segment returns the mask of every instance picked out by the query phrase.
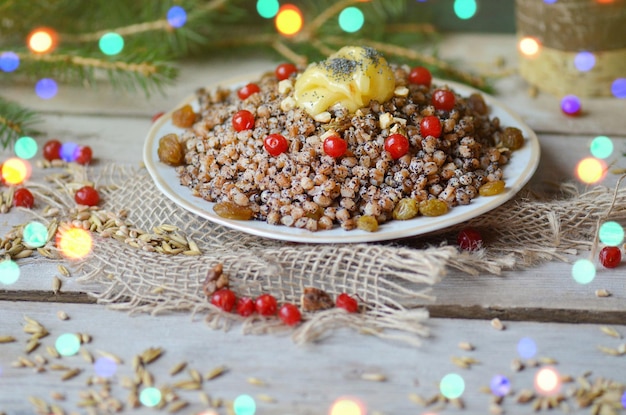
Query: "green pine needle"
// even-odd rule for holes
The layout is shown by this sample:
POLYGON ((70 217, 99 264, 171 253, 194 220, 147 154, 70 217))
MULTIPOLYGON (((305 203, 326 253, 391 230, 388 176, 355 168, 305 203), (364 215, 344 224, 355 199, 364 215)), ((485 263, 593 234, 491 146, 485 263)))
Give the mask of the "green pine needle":
POLYGON ((3 148, 7 148, 14 141, 23 136, 35 135, 38 132, 30 127, 39 121, 37 114, 32 111, 25 108, 16 103, 4 99, 0 96, 0 143, 3 148))

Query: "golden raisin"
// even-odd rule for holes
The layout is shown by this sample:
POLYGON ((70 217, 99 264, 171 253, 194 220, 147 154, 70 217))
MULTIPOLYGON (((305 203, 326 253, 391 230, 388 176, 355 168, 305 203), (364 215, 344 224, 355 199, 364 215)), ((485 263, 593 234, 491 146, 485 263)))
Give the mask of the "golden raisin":
POLYGON ((471 110, 481 115, 485 115, 488 113, 488 109, 482 95, 478 93, 474 93, 469 96, 468 100, 468 104, 471 110))
POLYGON ((308 212, 304 215, 308 218, 311 218, 317 220, 319 220, 324 214, 324 210, 322 207, 318 206, 315 212, 308 212))
POLYGON ((186 128, 191 127, 194 123, 196 119, 196 114, 192 109, 191 105, 188 104, 174 111, 172 115, 172 123, 176 126, 182 128, 186 128))
POLYGON ((420 202, 419 206, 419 210, 422 215, 431 217, 440 216, 448 212, 448 205, 443 201, 439 199, 429 199, 424 201, 420 202))
POLYGON ((524 138, 521 131, 517 128, 513 127, 508 127, 504 129, 502 136, 502 145, 512 151, 516 150, 522 147, 524 143, 524 138))
POLYGON ((397 220, 407 220, 413 218, 418 215, 419 211, 418 203, 415 199, 409 198, 405 198, 400 200, 393 210, 393 218, 397 220))
POLYGON ((182 143, 178 140, 178 136, 172 133, 164 136, 159 140, 159 144, 157 152, 160 161, 171 166, 178 166, 183 164, 184 160, 184 152, 182 143))
POLYGON ((357 228, 369 232, 374 232, 378 230, 379 225, 377 220, 374 216, 368 215, 363 215, 358 218, 356 224, 357 228))
POLYGON ((497 181, 488 182, 479 187, 479 194, 482 196, 491 196, 499 194, 503 192, 505 188, 505 182, 501 180, 495 180, 497 181))
POLYGON ((253 216, 253 212, 250 208, 237 205, 233 202, 226 201, 216 203, 213 209, 217 215, 223 218, 229 219, 240 220, 251 220, 253 216))

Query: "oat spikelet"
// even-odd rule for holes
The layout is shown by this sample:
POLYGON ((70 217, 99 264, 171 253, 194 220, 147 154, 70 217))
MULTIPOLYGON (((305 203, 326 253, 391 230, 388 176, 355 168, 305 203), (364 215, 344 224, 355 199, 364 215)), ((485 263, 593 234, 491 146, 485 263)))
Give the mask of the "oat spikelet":
POLYGON ((607 335, 621 340, 622 336, 617 330, 612 327, 606 326, 601 326, 600 329, 603 333, 607 335))

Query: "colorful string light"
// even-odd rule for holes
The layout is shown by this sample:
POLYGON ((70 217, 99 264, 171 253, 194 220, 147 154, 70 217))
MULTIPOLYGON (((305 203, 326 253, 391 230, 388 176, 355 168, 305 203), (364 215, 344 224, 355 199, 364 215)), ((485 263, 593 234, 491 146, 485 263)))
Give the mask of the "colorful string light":
POLYGON ((78 143, 70 142, 64 142, 61 147, 59 154, 61 159, 67 162, 73 162, 76 158, 76 154, 79 147, 78 143))
POLYGON ((36 83, 35 87, 35 91, 38 96, 42 99, 47 100, 51 99, 58 94, 58 87, 57 82, 50 78, 42 78, 36 83))
POLYGON ((15 283, 19 279, 20 275, 20 269, 17 263, 11 259, 7 259, 0 262, 0 283, 6 285, 11 285, 15 283))
POLYGON ((554 368, 550 367, 546 367, 541 369, 537 371, 534 382, 535 390, 540 394, 546 396, 552 396, 558 394, 561 388, 561 377, 559 373, 554 368))
POLYGON ((292 4, 288 4, 280 7, 275 19, 275 26, 279 33, 285 36, 292 36, 297 34, 303 27, 303 15, 299 8, 292 4))
POLYGON ((623 228, 618 222, 612 221, 607 221, 600 226, 598 235, 601 242, 606 245, 611 246, 619 246, 624 240, 625 233, 623 228))
POLYGON ((122 36, 118 34, 113 32, 109 32, 101 36, 99 43, 99 47, 102 52, 106 55, 111 56, 119 54, 123 50, 124 46, 124 40, 122 36))
POLYGON ((112 358, 102 356, 95 360, 94 365, 94 370, 97 376, 105 378, 109 378, 113 376, 117 370, 117 364, 112 358))
POLYGON ((35 156, 38 150, 38 146, 36 141, 32 137, 24 136, 16 140, 14 147, 15 154, 20 158, 25 159, 30 159, 35 156))
POLYGON ((3 52, 0 56, 0 69, 4 72, 12 72, 18 69, 20 62, 19 56, 16 53, 8 51, 10 52, 3 52))
POLYGON ((504 396, 508 395, 511 389, 511 385, 509 379, 502 375, 495 375, 490 382, 490 388, 493 394, 497 396, 504 396))
POLYGON ((55 31, 51 29, 47 28, 39 28, 32 31, 27 38, 27 44, 30 50, 35 53, 48 53, 52 51, 56 47, 57 39, 57 35, 55 31))
POLYGON ((563 113, 569 116, 576 116, 580 115, 582 109, 582 105, 580 100, 577 96, 573 95, 567 95, 561 99, 561 109, 563 113))
POLYGON ((91 252, 92 246, 92 238, 90 232, 81 228, 71 228, 67 230, 57 233, 57 245, 59 248, 62 255, 69 259, 75 260, 84 258, 91 252))
POLYGON ((352 397, 343 397, 336 400, 332 405, 329 412, 329 415, 365 415, 366 411, 365 406, 358 400, 352 397))
POLYGON ((472 18, 476 14, 477 10, 477 5, 476 0, 455 0, 453 8, 455 14, 459 19, 466 20, 472 18))
POLYGON ((594 54, 590 52, 586 51, 582 51, 577 54, 574 59, 574 64, 578 71, 585 72, 590 71, 594 67, 596 62, 596 58, 594 54))
POLYGON ((29 163, 25 160, 17 158, 10 158, 2 164, 1 174, 4 181, 8 184, 12 185, 16 185, 21 183, 30 178, 31 173, 32 169, 29 163))
POLYGON ((256 411, 256 403, 253 397, 249 395, 244 394, 236 397, 233 403, 233 410, 236 415, 254 415, 256 411))
POLYGON ((347 7, 339 14, 338 21, 340 28, 346 32, 353 33, 359 31, 363 26, 365 19, 364 15, 362 11, 356 7, 347 7))
POLYGON ((154 407, 158 405, 161 401, 162 397, 161 391, 157 388, 153 387, 148 387, 144 389, 140 392, 139 400, 142 404, 147 407, 154 407))
POLYGON ((525 338, 521 338, 517 345, 517 350, 520 357, 526 359, 530 359, 535 356, 537 352, 537 348, 536 344, 534 340, 528 337, 523 337, 525 338))
POLYGON ((55 343, 55 347, 58 352, 61 356, 72 356, 78 353, 80 349, 81 344, 79 336, 73 333, 65 333, 58 337, 55 343))
POLYGON ((603 180, 606 175, 607 171, 607 167, 606 163, 602 160, 597 159, 593 157, 588 157, 583 159, 577 164, 576 169, 576 176, 584 183, 588 184, 592 184, 597 183, 603 180))
POLYGON ((30 222, 24 227, 23 232, 23 240, 24 244, 31 248, 38 248, 43 246, 46 244, 48 237, 48 230, 46 226, 39 222, 30 222))
POLYGON ((465 383, 463 378, 459 375, 455 373, 451 373, 446 375, 441 379, 440 384, 440 390, 442 395, 449 399, 454 399, 458 398, 463 394, 465 387, 465 383))
POLYGON ((169 25, 174 28, 179 28, 185 25, 187 21, 187 14, 184 8, 180 6, 172 6, 168 11, 166 17, 169 25))
POLYGON ((529 36, 521 38, 518 44, 518 48, 520 52, 524 55, 528 57, 534 57, 539 53, 540 49, 540 44, 538 40, 529 36))
POLYGON ((623 99, 626 98, 626 78, 617 78, 612 82, 611 89, 612 94, 617 98, 623 99))
POLYGON ((573 264, 572 269, 572 276, 575 281, 581 285, 585 285, 591 283, 595 278, 596 272, 595 265, 590 261, 586 259, 579 259, 573 264))
POLYGON ((590 151, 593 156, 597 158, 604 159, 610 157, 613 152, 614 148, 613 142, 609 137, 605 136, 596 136, 592 141, 590 145, 590 151))
POLYGON ((278 0, 258 0, 256 6, 257 11, 261 17, 268 19, 274 18, 277 14, 279 10, 280 6, 278 0))

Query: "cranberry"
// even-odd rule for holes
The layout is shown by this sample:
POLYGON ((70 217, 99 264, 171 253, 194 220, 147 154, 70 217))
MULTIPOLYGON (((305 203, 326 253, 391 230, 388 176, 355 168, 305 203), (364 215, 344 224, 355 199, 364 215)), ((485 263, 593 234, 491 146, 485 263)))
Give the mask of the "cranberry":
POLYGON ((284 63, 279 65, 278 65, 275 71, 276 76, 279 81, 287 79, 294 73, 297 72, 297 68, 294 64, 288 63, 284 63))
POLYGON ((457 237, 457 243, 461 249, 471 251, 481 249, 483 241, 482 236, 479 231, 473 228, 465 228, 460 231, 457 237))
POLYGON ((164 115, 164 112, 158 112, 152 116, 151 121, 153 123, 155 122, 164 115))
POLYGON ((258 314, 265 316, 270 316, 276 314, 277 310, 277 303, 276 298, 269 294, 261 294, 255 301, 255 308, 258 314))
POLYGON ((290 326, 293 326, 297 324, 301 321, 301 314, 297 306, 290 303, 284 303, 280 308, 278 314, 281 320, 286 324, 290 326))
POLYGON ((20 188, 14 191, 13 200, 14 206, 19 207, 32 208, 34 204, 34 198, 32 194, 28 189, 24 188, 20 188))
POLYGON ((438 89, 433 92, 432 99, 432 103, 437 110, 441 110, 450 111, 454 108, 455 102, 455 97, 452 92, 447 90, 438 89))
POLYGON ((50 140, 44 144, 43 151, 43 156, 46 160, 51 161, 56 159, 60 159, 60 152, 62 144, 59 140, 50 140))
POLYGON ((236 301, 236 296, 232 290, 225 288, 223 288, 215 292, 214 292, 211 298, 211 303, 222 310, 228 312, 232 311, 235 305, 236 301))
POLYGON ((94 206, 98 204, 99 200, 99 194, 97 190, 90 186, 84 186, 77 190, 74 196, 76 203, 89 206, 94 206))
POLYGON ((600 263, 606 268, 616 268, 620 264, 622 255, 619 247, 611 246, 606 246, 600 251, 599 256, 600 263))
POLYGON ((253 83, 249 83, 237 91, 238 96, 241 100, 245 100, 247 98, 252 94, 260 92, 260 88, 257 84, 253 83))
POLYGON ((289 147, 289 143, 285 137, 279 134, 269 134, 264 140, 264 147, 269 154, 274 157, 279 155, 287 151, 289 147))
POLYGON ((338 308, 342 308, 346 310, 346 311, 350 313, 354 313, 358 311, 358 305, 357 300, 345 293, 341 293, 336 300, 336 305, 338 308))
POLYGON ((244 317, 249 316, 253 314, 255 310, 255 304, 254 300, 248 297, 241 297, 237 302, 236 306, 236 310, 238 314, 244 317))
POLYGON ((408 77, 409 82, 414 84, 423 85, 430 87, 432 80, 432 76, 430 72, 426 67, 419 66, 412 69, 409 74, 408 77))
POLYGON ((250 112, 246 110, 241 110, 234 114, 232 120, 232 124, 235 130, 239 132, 239 131, 248 130, 253 128, 255 124, 255 119, 254 115, 250 112))
POLYGON ((88 146, 78 146, 74 153, 74 161, 79 164, 83 165, 88 164, 91 162, 92 158, 92 149, 88 146))
POLYGON ((347 141, 336 135, 332 135, 324 139, 323 146, 324 152, 328 155, 334 158, 337 158, 342 156, 346 153, 347 149, 347 141))
POLYGON ((384 147, 386 151, 388 151, 393 159, 397 159, 402 157, 408 153, 409 147, 409 143, 408 138, 401 134, 392 134, 388 136, 384 143, 384 147))
POLYGON ((442 129, 441 123, 438 117, 434 116, 425 116, 420 122, 420 128, 422 137, 432 136, 438 139, 441 135, 442 129))

